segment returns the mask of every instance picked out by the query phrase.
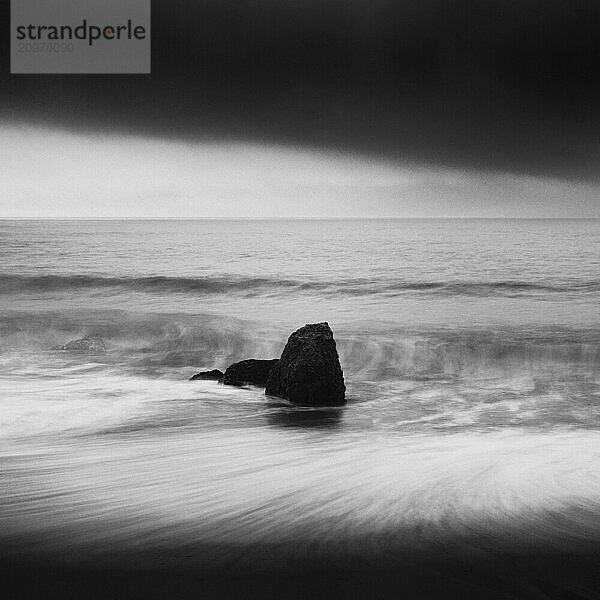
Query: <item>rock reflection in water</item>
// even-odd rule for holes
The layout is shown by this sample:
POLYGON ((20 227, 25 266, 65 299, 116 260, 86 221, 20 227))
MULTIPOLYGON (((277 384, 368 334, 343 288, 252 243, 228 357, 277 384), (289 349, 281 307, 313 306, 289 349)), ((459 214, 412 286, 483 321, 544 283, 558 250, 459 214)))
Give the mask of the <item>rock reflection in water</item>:
POLYGON ((269 412, 267 418, 269 424, 278 427, 304 429, 329 429, 334 430, 339 428, 343 422, 344 408, 312 408, 290 407, 285 406, 269 412))

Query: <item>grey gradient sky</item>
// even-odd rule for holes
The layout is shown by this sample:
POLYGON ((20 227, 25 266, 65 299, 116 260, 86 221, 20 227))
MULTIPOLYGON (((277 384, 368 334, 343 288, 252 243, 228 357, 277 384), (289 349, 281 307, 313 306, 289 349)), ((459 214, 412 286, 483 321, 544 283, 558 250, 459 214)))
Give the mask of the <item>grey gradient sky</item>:
MULTIPOLYGON (((5 185, 3 213, 75 216, 80 214, 181 216, 231 214, 512 215, 598 215, 596 184, 600 183, 600 2, 596 0, 312 0, 183 0, 152 3, 152 73, 148 75, 10 75, 9 53, 0 54, 0 123, 4 125, 5 185), (22 162, 15 165, 9 154, 22 153, 22 162), (34 132, 19 130, 18 124, 28 125, 34 132)), ((9 0, 0 0, 2 23, 9 24, 9 0)), ((7 48, 9 26, 0 28, 7 48)))
POLYGON ((29 126, 3 125, 0 129, 0 218, 207 218, 256 217, 600 217, 600 187, 599 183, 511 173, 434 167, 390 159, 374 159, 364 155, 264 143, 234 142, 184 142, 120 134, 69 133, 62 130, 29 126))

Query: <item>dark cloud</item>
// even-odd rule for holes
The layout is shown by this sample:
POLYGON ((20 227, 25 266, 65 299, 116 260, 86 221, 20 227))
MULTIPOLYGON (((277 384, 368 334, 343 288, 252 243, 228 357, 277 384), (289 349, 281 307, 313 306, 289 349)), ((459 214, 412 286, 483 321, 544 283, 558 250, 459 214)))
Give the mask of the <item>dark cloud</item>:
POLYGON ((0 107, 5 118, 55 123, 69 127, 128 131, 175 137, 209 137, 275 141, 345 149, 443 165, 478 167, 599 179, 600 35, 600 5, 597 1, 507 0, 407 0, 260 0, 248 1, 216 0, 169 2, 153 2, 153 71, 151 76, 9 76, 8 52, 3 55, 0 107))

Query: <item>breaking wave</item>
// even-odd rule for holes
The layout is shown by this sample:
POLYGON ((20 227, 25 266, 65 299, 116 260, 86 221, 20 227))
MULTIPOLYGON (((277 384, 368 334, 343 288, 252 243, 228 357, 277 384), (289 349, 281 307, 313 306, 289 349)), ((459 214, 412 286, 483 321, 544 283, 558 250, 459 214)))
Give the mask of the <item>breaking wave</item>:
MULTIPOLYGON (((366 382, 380 382, 406 378, 443 378, 497 376, 508 373, 529 373, 539 377, 580 372, 580 380, 597 377, 600 371, 600 330, 596 328, 581 329, 536 327, 440 328, 391 328, 348 325, 336 327, 336 340, 345 371, 351 379, 366 382)), ((109 310, 89 310, 76 313, 37 313, 15 312, 0 316, 0 332, 3 342, 0 352, 23 351, 52 354, 52 349, 78 338, 97 334, 105 340, 107 355, 95 357, 97 361, 118 364, 123 368, 146 369, 159 373, 173 372, 174 377, 182 378, 179 368, 223 368, 235 361, 250 357, 269 358, 278 357, 289 334, 288 329, 212 314, 156 314, 109 310)))
POLYGON ((81 275, 53 275, 33 276, 2 274, 0 278, 0 294, 77 291, 100 289, 105 290, 116 289, 128 291, 139 291, 152 293, 231 294, 249 294, 278 292, 339 294, 353 296, 365 296, 373 294, 396 295, 406 293, 429 293, 453 296, 459 295, 480 297, 584 293, 600 292, 600 280, 583 281, 579 280, 550 283, 538 283, 529 281, 503 280, 478 282, 454 280, 444 281, 399 281, 387 278, 360 278, 332 281, 308 280, 268 277, 246 277, 216 276, 194 277, 146 276, 141 277, 81 275))

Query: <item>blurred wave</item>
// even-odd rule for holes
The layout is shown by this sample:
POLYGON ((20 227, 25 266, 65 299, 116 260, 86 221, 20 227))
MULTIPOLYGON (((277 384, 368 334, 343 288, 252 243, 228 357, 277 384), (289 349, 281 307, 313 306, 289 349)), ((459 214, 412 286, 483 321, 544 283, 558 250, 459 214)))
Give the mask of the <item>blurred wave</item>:
MULTIPOLYGON (((285 551, 294 555, 330 550, 340 553, 380 553, 391 546, 425 550, 444 545, 458 552, 475 543, 479 548, 571 548, 583 544, 593 545, 600 534, 600 481, 597 470, 600 436, 599 432, 465 432, 452 435, 381 435, 380 431, 358 432, 313 428, 281 428, 271 425, 215 430, 195 426, 205 416, 200 395, 196 417, 183 426, 166 429, 125 427, 60 439, 42 436, 34 446, 23 442, 11 444, 12 454, 4 459, 4 481, 14 493, 0 498, 1 541, 6 541, 26 530, 29 536, 16 537, 15 550, 43 542, 45 549, 76 553, 79 561, 114 555, 123 550, 134 553, 159 548, 184 547, 200 542, 250 548, 254 544, 285 544, 285 551)), ((212 406, 217 415, 225 411, 212 406)))

